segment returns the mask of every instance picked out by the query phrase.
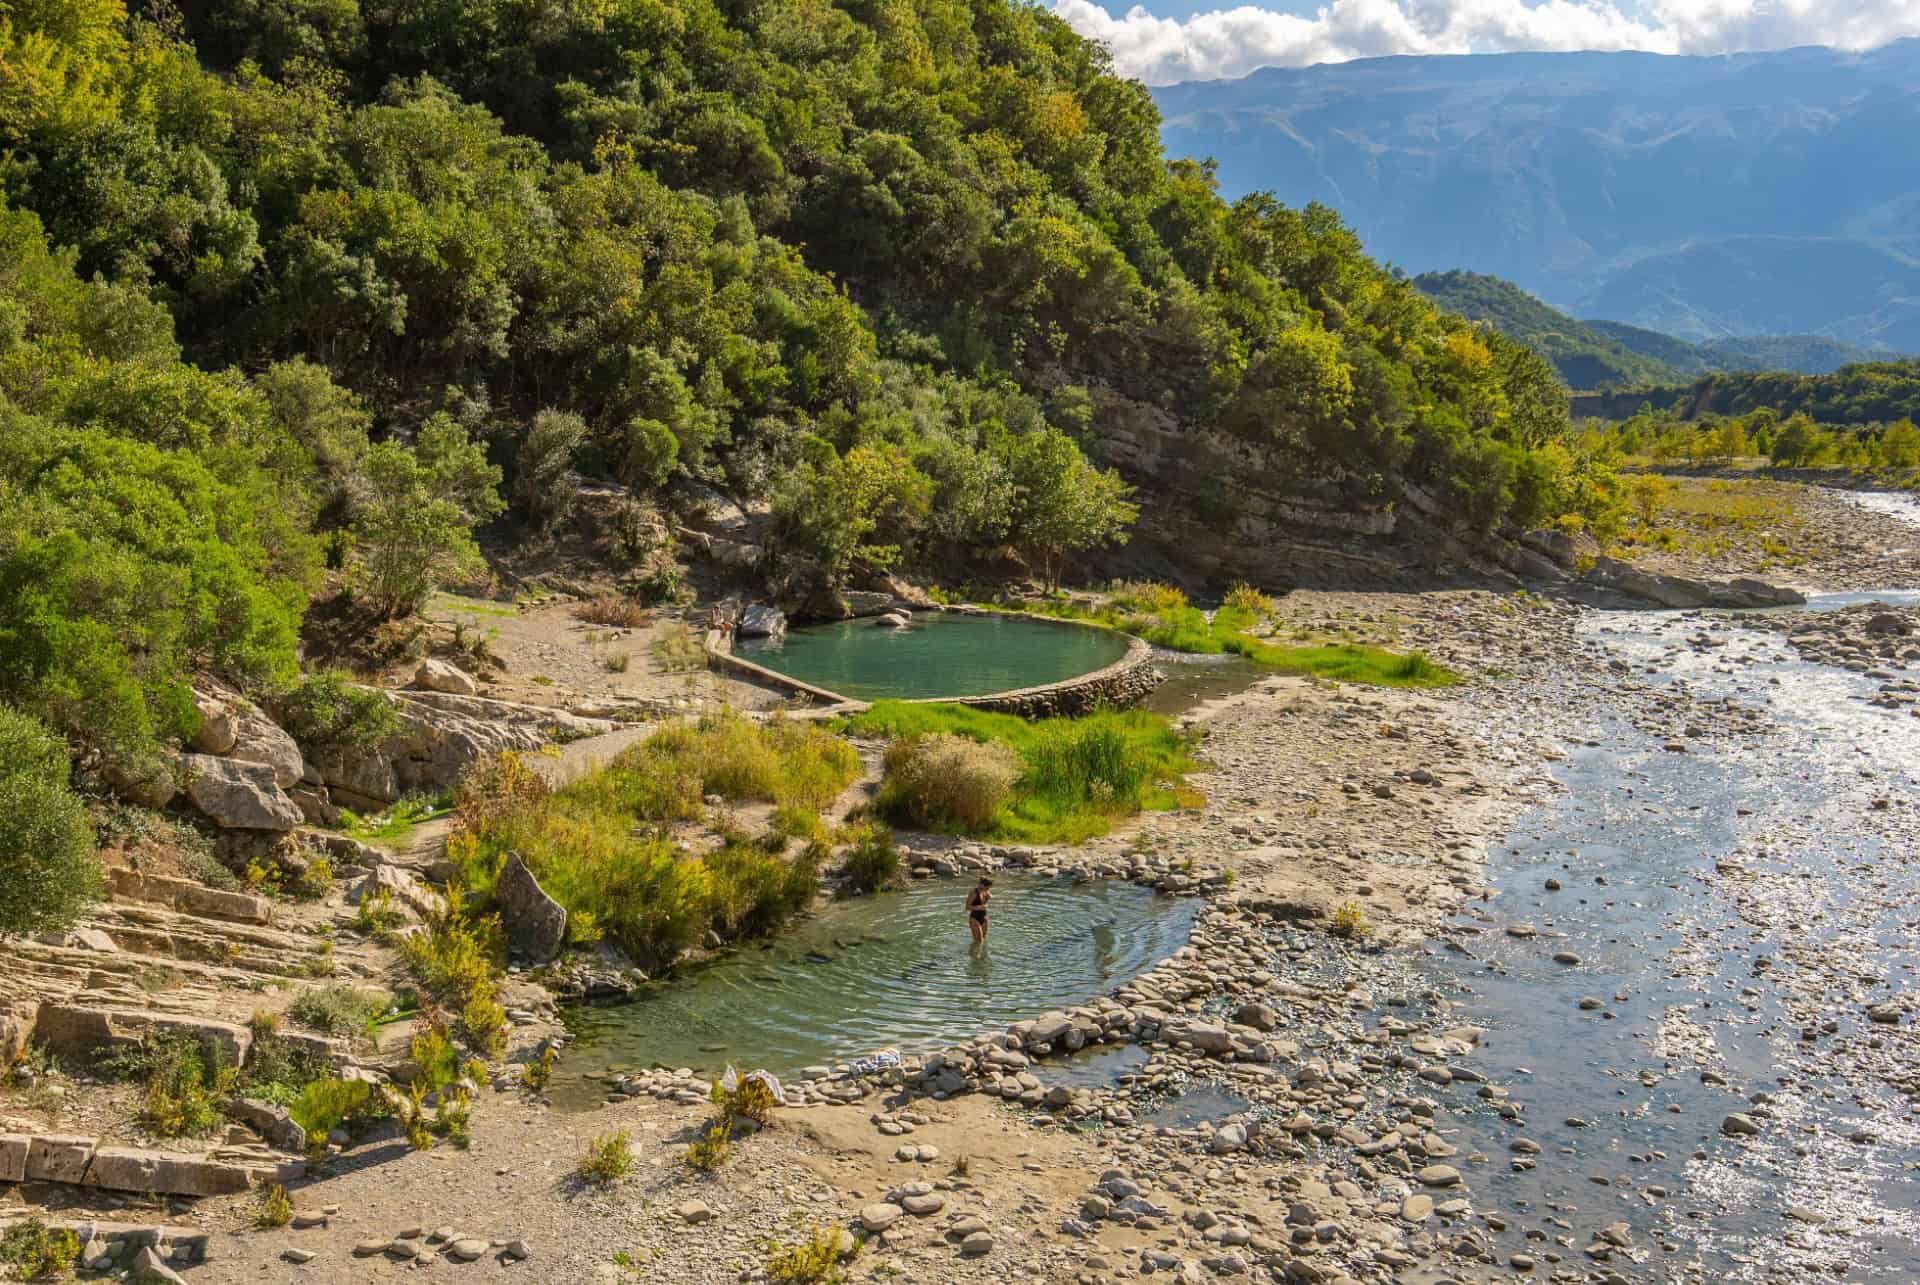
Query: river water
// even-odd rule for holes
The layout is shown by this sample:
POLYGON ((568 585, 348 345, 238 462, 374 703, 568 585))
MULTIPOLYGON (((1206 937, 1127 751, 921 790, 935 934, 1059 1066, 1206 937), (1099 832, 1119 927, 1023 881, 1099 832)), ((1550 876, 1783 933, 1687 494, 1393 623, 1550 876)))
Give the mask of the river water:
MULTIPOLYGON (((1898 1027, 1871 1023, 1866 1009, 1920 988, 1920 716, 1867 704, 1883 679, 1800 661, 1778 634, 1695 613, 1597 613, 1585 619, 1584 641, 1644 685, 1639 703, 1535 692, 1567 704, 1558 797, 1524 816, 1489 860, 1494 898, 1464 911, 1422 966, 1428 994, 1457 1004, 1448 1018, 1488 1028, 1475 1069, 1512 1091, 1518 1118, 1455 1099, 1456 1146, 1489 1157, 1472 1171, 1476 1211, 1507 1220, 1497 1252, 1561 1253, 1564 1266, 1585 1271, 1594 1232, 1619 1220, 1632 1227, 1632 1248, 1613 1249, 1607 1267, 1634 1281, 1920 1281, 1920 1049, 1910 1011, 1898 1027), (1758 1120, 1758 1137, 1727 1137, 1721 1122, 1736 1111, 1758 1120), (1522 1137, 1540 1148, 1532 1167, 1511 1148, 1522 1137)), ((1920 602, 1920 594, 1816 597, 1814 611, 1868 598, 1920 602)), ((1912 499, 1883 509, 1920 518, 1912 499)))

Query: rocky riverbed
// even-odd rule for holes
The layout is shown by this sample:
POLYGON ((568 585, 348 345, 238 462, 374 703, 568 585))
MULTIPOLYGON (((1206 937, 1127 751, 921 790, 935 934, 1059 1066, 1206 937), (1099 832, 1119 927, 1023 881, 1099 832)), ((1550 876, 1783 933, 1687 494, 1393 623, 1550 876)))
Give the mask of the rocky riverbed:
POLYGON ((251 1231, 248 1202, 203 1202, 191 1215, 210 1236, 192 1280, 376 1279, 411 1273, 518 1281, 763 1281, 770 1247, 814 1230, 863 1240, 853 1279, 1103 1281, 1907 1281, 1920 1277, 1911 1194, 1920 1143, 1915 772, 1920 728, 1896 687, 1908 658, 1872 620, 1912 604, 1773 614, 1592 612, 1526 595, 1461 593, 1292 595, 1284 610, 1298 626, 1426 649, 1474 677, 1465 686, 1416 694, 1239 675, 1189 714, 1204 739, 1206 808, 1148 817, 1131 831, 1069 853, 926 844, 920 864, 1140 880, 1205 902, 1187 946, 1110 993, 881 1068, 814 1067, 776 1118, 709 1178, 681 1160, 706 1115, 704 1080, 685 1067, 609 1079, 610 1106, 560 1111, 503 1076, 475 1109, 472 1150, 407 1151, 396 1138, 364 1138, 303 1193, 297 1228, 251 1231), (634 1139, 637 1173, 606 1191, 572 1177, 587 1141, 619 1128, 634 1139))

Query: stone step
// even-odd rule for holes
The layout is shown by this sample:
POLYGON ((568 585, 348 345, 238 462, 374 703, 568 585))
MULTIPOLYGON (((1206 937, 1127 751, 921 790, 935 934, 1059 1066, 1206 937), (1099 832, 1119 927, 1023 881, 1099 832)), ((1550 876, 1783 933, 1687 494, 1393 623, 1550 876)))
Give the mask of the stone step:
POLYGON ((54 1134, 0 1134, 0 1182, 51 1182, 107 1190, 196 1197, 241 1194, 260 1183, 289 1183, 305 1176, 305 1161, 275 1156, 265 1152, 214 1156, 103 1144, 91 1136, 54 1134))

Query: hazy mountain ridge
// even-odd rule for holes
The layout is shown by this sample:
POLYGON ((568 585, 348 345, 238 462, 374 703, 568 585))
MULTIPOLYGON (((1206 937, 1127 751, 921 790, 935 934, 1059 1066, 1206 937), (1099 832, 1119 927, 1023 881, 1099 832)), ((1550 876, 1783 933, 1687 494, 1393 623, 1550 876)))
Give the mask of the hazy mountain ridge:
POLYGON ((1227 195, 1266 188, 1290 203, 1318 200, 1340 208, 1374 254, 1414 273, 1463 267, 1504 277, 1575 316, 1604 316, 1698 341, 1754 334, 1811 333, 1899 350, 1920 348, 1920 260, 1915 257, 1920 151, 1896 143, 1920 133, 1920 40, 1906 40, 1861 55, 1811 48, 1703 59, 1632 53, 1519 54, 1375 59, 1297 69, 1267 69, 1237 81, 1193 83, 1156 90, 1170 152, 1216 157, 1227 195))
POLYGON ((1711 373, 1781 370, 1804 374, 1825 374, 1852 363, 1886 359, 1890 353, 1815 336, 1761 336, 1697 344, 1649 329, 1609 321, 1582 321, 1551 307, 1510 281, 1456 269, 1414 277, 1415 288, 1439 305, 1476 321, 1486 321, 1511 338, 1524 342, 1552 362, 1563 381, 1575 391, 1640 388, 1677 383, 1711 373))

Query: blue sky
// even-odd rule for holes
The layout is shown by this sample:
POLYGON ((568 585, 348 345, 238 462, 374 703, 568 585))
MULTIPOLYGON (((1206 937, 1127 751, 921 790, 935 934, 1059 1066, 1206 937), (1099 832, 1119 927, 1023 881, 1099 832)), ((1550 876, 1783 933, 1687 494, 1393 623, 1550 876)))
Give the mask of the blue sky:
POLYGON ((1448 54, 1526 50, 1635 49, 1666 53, 1714 54, 1818 44, 1861 50, 1920 33, 1920 0, 1253 0, 1240 4, 1188 0, 1042 0, 1083 34, 1107 42, 1121 71, 1153 84, 1241 76, 1262 66, 1294 66, 1395 54, 1448 54))

